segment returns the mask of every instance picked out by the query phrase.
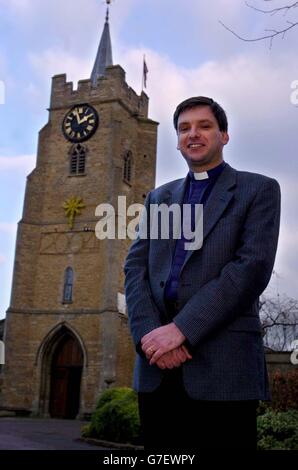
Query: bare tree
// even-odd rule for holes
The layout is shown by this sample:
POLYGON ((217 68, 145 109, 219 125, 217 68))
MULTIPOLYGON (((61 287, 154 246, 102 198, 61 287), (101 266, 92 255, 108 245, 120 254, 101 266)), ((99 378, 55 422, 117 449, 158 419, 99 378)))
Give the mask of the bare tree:
POLYGON ((281 298, 278 294, 275 299, 269 298, 262 296, 260 300, 260 314, 264 336, 264 342, 265 346, 275 351, 291 351, 293 341, 298 338, 298 300, 284 296, 281 298))
MULTIPOLYGON (((232 29, 227 26, 221 21, 219 21, 221 25, 239 39, 243 41, 249 42, 253 42, 260 41, 268 39, 270 42, 270 47, 271 49, 273 39, 280 35, 283 39, 286 33, 297 26, 298 26, 298 21, 291 21, 286 18, 284 26, 278 29, 265 29, 266 34, 265 35, 253 38, 246 38, 237 33, 232 29)), ((293 14, 294 10, 298 7, 298 1, 290 3, 289 5, 265 9, 258 8, 251 4, 245 1, 246 6, 262 14, 272 16, 277 15, 281 15, 284 17, 290 13, 293 14)), ((265 2, 273 1, 271 0, 262 0, 265 2)))

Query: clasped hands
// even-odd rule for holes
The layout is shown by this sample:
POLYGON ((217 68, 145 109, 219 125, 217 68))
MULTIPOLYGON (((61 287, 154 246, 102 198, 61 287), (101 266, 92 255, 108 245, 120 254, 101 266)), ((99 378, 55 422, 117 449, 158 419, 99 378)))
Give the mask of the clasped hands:
POLYGON ((141 341, 142 349, 149 361, 150 365, 155 364, 162 369, 178 367, 187 360, 192 358, 186 347, 183 344, 186 338, 174 323, 173 323, 156 328, 144 336, 141 341))

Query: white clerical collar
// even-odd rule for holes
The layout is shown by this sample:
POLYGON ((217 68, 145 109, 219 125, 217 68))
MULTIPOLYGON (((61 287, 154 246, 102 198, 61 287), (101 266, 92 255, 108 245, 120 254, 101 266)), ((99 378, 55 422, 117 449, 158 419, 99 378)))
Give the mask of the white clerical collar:
POLYGON ((201 180, 208 179, 209 177, 208 173, 206 172, 208 171, 202 171, 204 172, 195 173, 195 172, 193 173, 195 181, 196 180, 201 180))

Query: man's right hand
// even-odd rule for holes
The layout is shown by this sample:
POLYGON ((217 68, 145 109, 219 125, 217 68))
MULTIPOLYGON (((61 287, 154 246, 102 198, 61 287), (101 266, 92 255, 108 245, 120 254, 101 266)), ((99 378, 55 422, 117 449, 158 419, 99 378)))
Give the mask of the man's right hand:
POLYGON ((178 367, 187 360, 192 359, 192 357, 187 349, 184 345, 182 345, 162 355, 156 362, 156 364, 159 368, 164 369, 171 369, 175 367, 178 367))

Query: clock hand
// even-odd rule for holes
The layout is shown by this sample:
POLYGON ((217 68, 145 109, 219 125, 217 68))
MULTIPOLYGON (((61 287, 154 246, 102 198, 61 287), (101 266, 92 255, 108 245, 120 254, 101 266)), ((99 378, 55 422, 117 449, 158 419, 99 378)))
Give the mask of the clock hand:
POLYGON ((86 121, 91 117, 93 117, 93 114, 90 114, 86 116, 80 120, 80 123, 82 123, 86 121))
POLYGON ((80 125, 82 121, 81 121, 78 110, 76 108, 74 111, 75 116, 76 114, 77 120, 78 125, 80 125))

